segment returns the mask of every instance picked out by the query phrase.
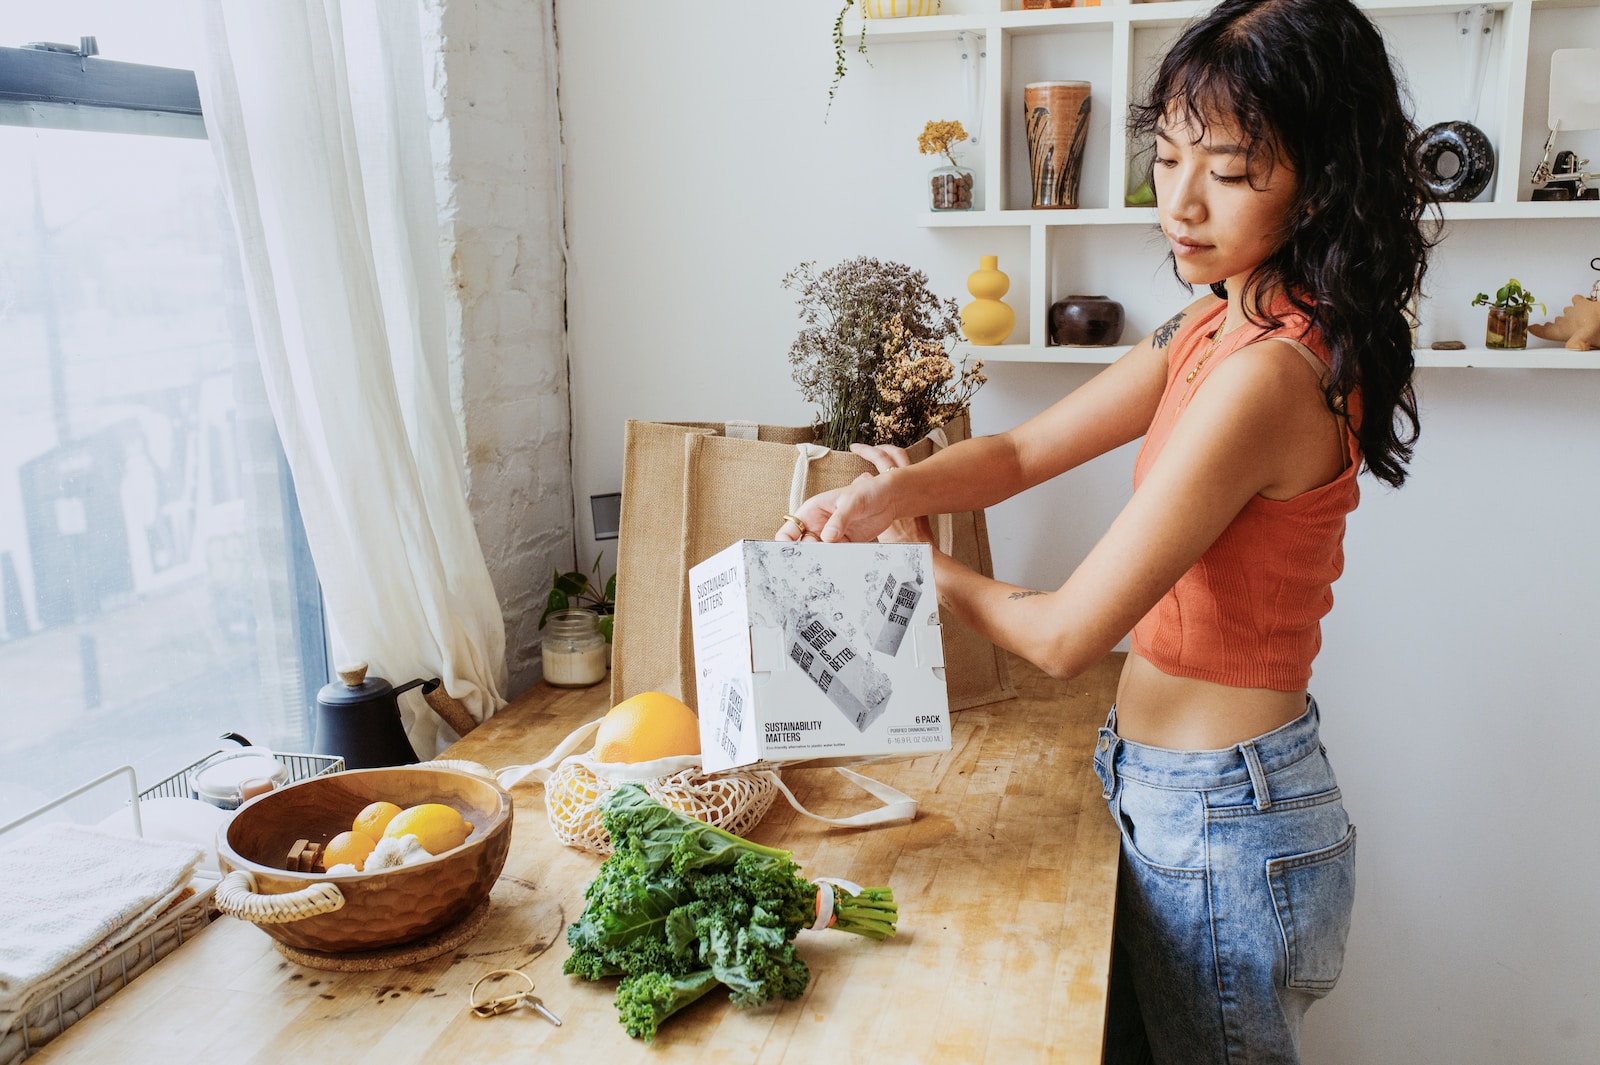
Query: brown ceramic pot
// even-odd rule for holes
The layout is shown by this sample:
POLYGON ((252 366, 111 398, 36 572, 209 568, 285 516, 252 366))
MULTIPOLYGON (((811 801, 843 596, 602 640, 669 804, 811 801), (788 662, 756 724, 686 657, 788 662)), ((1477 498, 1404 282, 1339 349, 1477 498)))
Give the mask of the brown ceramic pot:
POLYGON ((1125 320, 1122 304, 1103 296, 1095 295, 1071 295, 1056 302, 1050 308, 1050 335, 1053 344, 1065 346, 1109 346, 1119 343, 1125 320))

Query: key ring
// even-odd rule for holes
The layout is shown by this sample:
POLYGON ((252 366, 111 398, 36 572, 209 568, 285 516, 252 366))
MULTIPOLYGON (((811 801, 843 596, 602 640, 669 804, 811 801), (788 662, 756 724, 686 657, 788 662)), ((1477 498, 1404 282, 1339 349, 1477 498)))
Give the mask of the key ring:
POLYGON ((469 994, 470 1011, 475 1017, 486 1018, 504 1013, 523 1005, 531 1007, 556 1026, 561 1026, 562 1021, 546 1007, 538 997, 533 994, 535 984, 525 972, 513 969, 498 969, 485 974, 474 983, 469 994), (477 1001, 477 991, 484 982, 494 977, 511 975, 519 976, 527 985, 526 989, 513 994, 487 999, 482 1002, 477 1001))

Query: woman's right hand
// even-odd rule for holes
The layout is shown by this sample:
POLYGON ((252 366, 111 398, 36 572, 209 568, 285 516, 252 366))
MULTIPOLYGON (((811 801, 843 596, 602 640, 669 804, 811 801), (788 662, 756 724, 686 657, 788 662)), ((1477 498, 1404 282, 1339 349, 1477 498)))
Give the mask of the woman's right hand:
POLYGON ((783 541, 795 541, 814 536, 826 542, 872 542, 896 520, 886 478, 879 475, 892 469, 910 465, 910 460, 902 448, 857 444, 851 444, 851 450, 871 462, 878 472, 861 473, 850 485, 818 494, 806 500, 795 514, 804 524, 803 531, 786 519, 774 538, 783 541))

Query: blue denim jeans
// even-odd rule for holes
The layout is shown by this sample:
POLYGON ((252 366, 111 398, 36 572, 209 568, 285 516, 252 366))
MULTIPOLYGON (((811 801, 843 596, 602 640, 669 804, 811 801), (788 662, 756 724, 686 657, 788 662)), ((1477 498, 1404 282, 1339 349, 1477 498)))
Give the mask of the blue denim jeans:
POLYGON ((1122 833, 1112 982, 1108 1006, 1106 1063, 1150 1061, 1173 1065, 1296 1063, 1303 1016, 1309 1005, 1332 989, 1340 973, 1353 903, 1355 835, 1318 734, 1318 706, 1308 697, 1306 714, 1285 726, 1225 750, 1175 751, 1128 742, 1117 736, 1114 706, 1096 744, 1095 766, 1108 806, 1122 833))

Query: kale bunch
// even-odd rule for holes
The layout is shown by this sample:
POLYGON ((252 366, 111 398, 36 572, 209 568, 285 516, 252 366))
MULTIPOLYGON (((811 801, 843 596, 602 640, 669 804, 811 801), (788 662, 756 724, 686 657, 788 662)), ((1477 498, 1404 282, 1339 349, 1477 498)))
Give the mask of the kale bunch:
MULTIPOLYGON (((761 846, 661 805, 636 785, 623 785, 600 800, 602 820, 615 848, 585 892, 586 909, 566 931, 572 952, 562 967, 565 973, 591 979, 621 976, 614 1004, 629 1035, 651 1041, 663 1020, 722 985, 737 1006, 758 1006, 776 998, 797 999, 809 984, 810 971, 793 946, 798 932, 813 925, 819 904, 818 886, 802 877, 789 852, 761 846)), ((897 911, 890 888, 871 888, 854 895, 836 890, 831 927, 879 939, 893 934, 897 911)))

